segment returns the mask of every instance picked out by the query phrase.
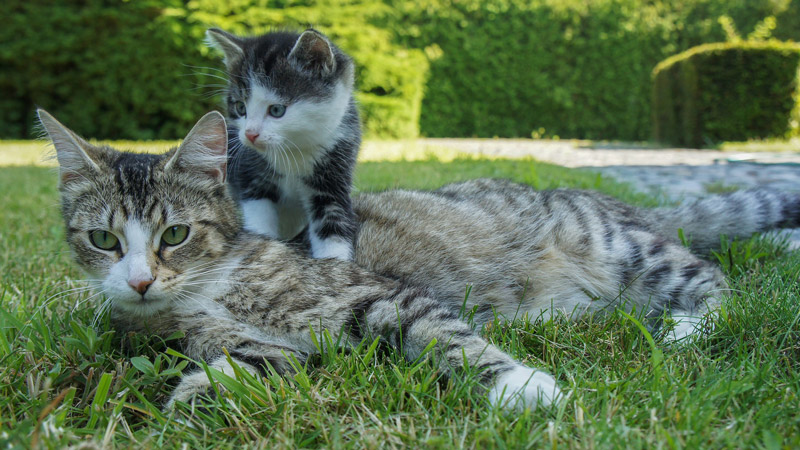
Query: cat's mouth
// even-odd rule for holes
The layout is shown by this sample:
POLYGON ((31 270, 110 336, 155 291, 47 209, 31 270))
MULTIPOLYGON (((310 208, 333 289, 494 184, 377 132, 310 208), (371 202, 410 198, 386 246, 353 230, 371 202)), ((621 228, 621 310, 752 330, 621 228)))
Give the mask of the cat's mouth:
POLYGON ((146 293, 141 295, 137 295, 119 299, 115 303, 117 308, 127 313, 141 317, 149 317, 158 314, 168 308, 168 302, 162 296, 146 293))

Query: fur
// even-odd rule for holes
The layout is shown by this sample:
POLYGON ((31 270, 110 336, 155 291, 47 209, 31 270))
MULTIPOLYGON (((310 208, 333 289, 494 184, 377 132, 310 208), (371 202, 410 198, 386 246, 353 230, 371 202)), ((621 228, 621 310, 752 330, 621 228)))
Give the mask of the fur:
POLYGON ((231 145, 229 153, 231 184, 244 207, 246 229, 288 241, 307 227, 313 257, 351 260, 355 223, 350 196, 352 177, 361 136, 359 119, 353 94, 354 66, 350 58, 318 32, 310 29, 303 33, 275 32, 253 38, 241 38, 217 29, 210 29, 207 34, 209 43, 223 52, 230 81, 227 91, 227 109, 231 145), (285 114, 277 118, 269 111, 275 104, 285 108, 285 114))
MULTIPOLYGON (((319 335, 326 329, 336 341, 350 346, 378 336, 411 360, 418 359, 431 342, 442 371, 458 371, 466 364, 478 370, 494 404, 511 409, 549 405, 562 397, 554 379, 543 371, 525 367, 488 342, 458 317, 460 304, 434 297, 431 290, 370 272, 352 262, 329 259, 311 259, 288 244, 243 230, 237 207, 220 174, 225 162, 225 125, 219 113, 208 113, 195 128, 206 132, 190 134, 180 147, 164 155, 132 154, 90 145, 83 140, 62 144, 57 136, 73 134, 42 110, 41 121, 56 143, 61 169, 83 175, 61 181, 60 187, 67 238, 76 262, 89 274, 95 289, 106 294, 115 327, 122 331, 149 332, 164 336, 183 330, 182 349, 188 357, 207 361, 210 366, 227 373, 232 370, 223 349, 244 369, 256 372, 270 366, 280 373, 292 372, 291 357, 303 362, 317 350, 310 330, 319 335), (92 233, 100 229, 117 237, 121 245, 104 250, 91 242, 92 233), (176 226, 188 226, 187 237, 176 245, 166 245, 164 232, 176 226), (208 164, 216 160, 218 171, 208 164)), ((187 374, 172 393, 169 406, 210 389, 209 378, 200 372, 187 374)))

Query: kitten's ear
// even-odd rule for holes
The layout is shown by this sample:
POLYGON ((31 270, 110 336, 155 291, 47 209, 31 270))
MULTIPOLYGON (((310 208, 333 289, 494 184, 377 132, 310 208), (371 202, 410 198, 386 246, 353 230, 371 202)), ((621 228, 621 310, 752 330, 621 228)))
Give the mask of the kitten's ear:
POLYGON ((88 154, 93 148, 90 144, 59 122, 51 115, 42 109, 38 109, 37 114, 41 123, 56 149, 56 157, 60 166, 60 178, 62 184, 78 178, 84 178, 87 172, 100 172, 99 166, 88 154))
POLYGON ((314 73, 324 76, 330 76, 336 69, 336 62, 332 47, 327 38, 320 33, 312 29, 309 29, 301 34, 290 53, 288 57, 289 61, 301 70, 308 70, 314 73))
POLYGON ((228 140, 225 119, 219 112, 213 111, 203 116, 192 129, 175 152, 166 163, 165 167, 166 171, 177 169, 205 175, 220 183, 224 183, 226 178, 227 160, 227 144, 228 140))
POLYGON ((216 48, 224 53, 224 63, 230 72, 233 66, 237 64, 244 56, 243 48, 244 44, 241 38, 217 28, 211 28, 206 31, 207 43, 210 46, 216 48))

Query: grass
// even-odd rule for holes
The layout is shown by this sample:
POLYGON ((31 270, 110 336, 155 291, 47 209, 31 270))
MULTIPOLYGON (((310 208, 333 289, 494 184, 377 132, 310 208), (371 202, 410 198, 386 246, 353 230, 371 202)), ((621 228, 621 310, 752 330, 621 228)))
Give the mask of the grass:
MULTIPOLYGON (((726 246, 715 258, 730 276, 732 289, 720 319, 706 338, 682 347, 652 347, 635 322, 619 312, 572 322, 560 320, 491 325, 483 334, 527 364, 548 369, 572 395, 561 407, 505 415, 489 407, 471 372, 447 380, 434 371, 431 361, 407 362, 393 352, 376 352, 370 341, 353 351, 325 352, 293 378, 243 376, 219 379, 228 390, 196 411, 162 414, 161 405, 187 363, 172 349, 177 342, 115 333, 104 318, 93 324, 96 301, 80 289, 81 274, 70 264, 57 205, 56 177, 51 168, 19 165, 0 167, 0 274, 0 447, 61 448, 78 445, 111 448, 269 448, 292 447, 363 448, 405 447, 468 448, 797 448, 800 444, 800 288, 800 256, 775 240, 756 238, 726 246)), ((525 160, 496 160, 443 157, 446 163, 430 155, 437 150, 412 148, 420 160, 391 162, 368 160, 359 165, 356 186, 361 192, 395 187, 432 188, 447 182, 481 176, 507 177, 543 188, 566 186, 596 189, 645 207, 657 201, 598 175, 525 160)), ((17 143, 0 146, 0 161, 7 161, 8 149, 32 148, 39 144, 17 143)))

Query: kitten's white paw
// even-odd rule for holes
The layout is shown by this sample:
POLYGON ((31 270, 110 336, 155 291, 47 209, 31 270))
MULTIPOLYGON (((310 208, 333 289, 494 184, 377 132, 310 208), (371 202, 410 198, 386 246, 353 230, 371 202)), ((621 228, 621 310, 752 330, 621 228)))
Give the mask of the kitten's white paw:
POLYGON ((333 258, 346 261, 352 261, 352 254, 353 252, 352 243, 338 240, 328 239, 317 239, 313 233, 311 236, 311 249, 312 257, 316 259, 333 258))
POLYGON ((502 407, 508 410, 522 410, 548 406, 558 402, 564 397, 559 388, 555 379, 547 373, 523 366, 518 367, 498 377, 488 396, 491 403, 502 407))

